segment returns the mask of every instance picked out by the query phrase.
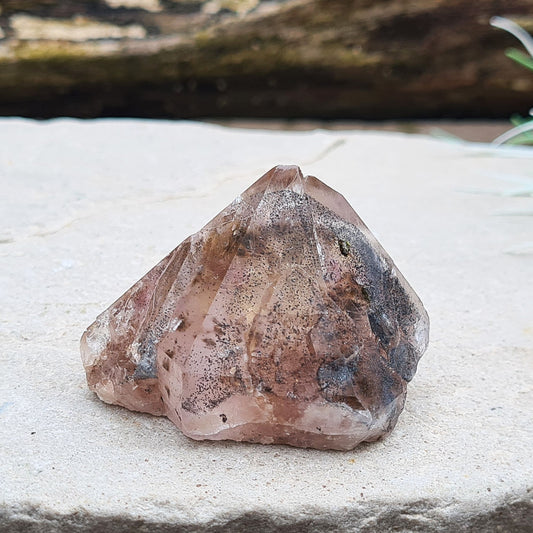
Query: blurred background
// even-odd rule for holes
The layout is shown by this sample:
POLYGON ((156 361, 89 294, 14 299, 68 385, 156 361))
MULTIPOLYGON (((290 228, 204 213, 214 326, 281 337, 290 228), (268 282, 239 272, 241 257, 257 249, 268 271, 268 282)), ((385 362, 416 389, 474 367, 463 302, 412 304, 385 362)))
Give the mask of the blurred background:
MULTIPOLYGON (((0 2, 0 115, 32 117, 42 119, 63 116, 90 118, 103 117, 187 118, 216 120, 231 124, 255 126, 258 120, 270 119, 269 127, 369 127, 359 121, 393 121, 379 127, 419 131, 427 127, 418 120, 468 120, 467 129, 483 120, 483 136, 490 138, 508 127, 508 118, 515 112, 526 116, 533 100, 533 74, 505 56, 505 49, 519 44, 509 33, 489 26, 493 15, 509 17, 531 33, 533 29, 533 0, 171 0, 4 0, 0 2)), ((455 123, 460 134, 466 123, 455 123)))

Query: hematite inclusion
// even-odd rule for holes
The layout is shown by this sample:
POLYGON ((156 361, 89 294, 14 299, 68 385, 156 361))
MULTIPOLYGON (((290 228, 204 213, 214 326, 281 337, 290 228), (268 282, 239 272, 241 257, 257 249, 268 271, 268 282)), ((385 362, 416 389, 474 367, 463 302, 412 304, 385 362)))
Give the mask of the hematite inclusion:
POLYGON ((361 442, 374 440, 392 431, 404 404, 408 384, 428 343, 429 321, 423 305, 379 243, 342 196, 311 175, 304 177, 297 166, 277 166, 268 172, 197 233, 189 237, 97 318, 82 336, 81 349, 89 386, 103 401, 169 418, 191 439, 227 439, 328 449, 351 449, 361 442))

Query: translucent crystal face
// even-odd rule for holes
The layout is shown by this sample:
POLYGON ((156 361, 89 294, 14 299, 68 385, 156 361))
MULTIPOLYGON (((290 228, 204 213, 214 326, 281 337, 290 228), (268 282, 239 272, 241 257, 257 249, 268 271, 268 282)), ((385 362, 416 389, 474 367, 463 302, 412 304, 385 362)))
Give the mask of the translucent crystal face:
POLYGON ((89 385, 102 400, 136 410, 169 417, 187 436, 197 439, 226 439, 319 448, 350 449, 362 441, 374 440, 392 430, 402 409, 408 381, 413 377, 418 362, 428 343, 429 320, 420 301, 391 260, 343 197, 312 176, 304 177, 297 166, 278 166, 268 172, 194 236, 190 236, 97 318, 83 335, 81 347, 89 385))

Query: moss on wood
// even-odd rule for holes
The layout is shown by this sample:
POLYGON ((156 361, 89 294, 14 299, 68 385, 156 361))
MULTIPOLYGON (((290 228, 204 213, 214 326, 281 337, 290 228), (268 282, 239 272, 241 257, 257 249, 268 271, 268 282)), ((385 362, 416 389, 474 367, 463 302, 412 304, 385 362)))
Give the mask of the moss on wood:
POLYGON ((529 0, 489 0, 428 3, 423 0, 400 2, 355 0, 289 0, 265 3, 252 1, 227 6, 224 2, 160 0, 161 12, 115 6, 104 0, 55 2, 44 0, 4 1, 0 24, 5 39, 0 39, 0 113, 42 117, 62 115, 92 116, 117 115, 180 117, 215 116, 255 116, 389 118, 447 116, 506 116, 514 111, 525 112, 531 104, 533 80, 523 76, 518 67, 504 56, 504 49, 515 44, 510 37, 489 27, 488 20, 494 14, 515 15, 524 26, 531 17, 529 0), (83 40, 22 38, 13 22, 21 15, 70 24, 80 16, 89 23, 122 28, 143 28, 143 38, 99 38, 83 40))

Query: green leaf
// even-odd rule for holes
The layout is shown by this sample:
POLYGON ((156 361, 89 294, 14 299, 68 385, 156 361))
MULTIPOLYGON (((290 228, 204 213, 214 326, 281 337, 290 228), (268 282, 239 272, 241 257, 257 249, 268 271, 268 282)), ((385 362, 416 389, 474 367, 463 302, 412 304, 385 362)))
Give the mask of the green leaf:
POLYGON ((512 114, 510 118, 510 122, 515 126, 519 126, 528 122, 532 120, 531 117, 524 117, 518 114, 512 114))
POLYGON ((529 145, 533 144, 533 119, 528 120, 524 120, 522 125, 529 124, 529 130, 521 133, 517 135, 517 136, 510 140, 508 144, 513 145, 529 145))
POLYGON ((497 145, 508 144, 519 144, 526 145, 530 144, 533 139, 533 118, 523 124, 512 129, 502 134, 493 141, 493 144, 497 145))
POLYGON ((506 56, 510 58, 519 64, 533 71, 533 57, 529 56, 530 55, 524 53, 517 49, 511 48, 505 52, 506 56))

